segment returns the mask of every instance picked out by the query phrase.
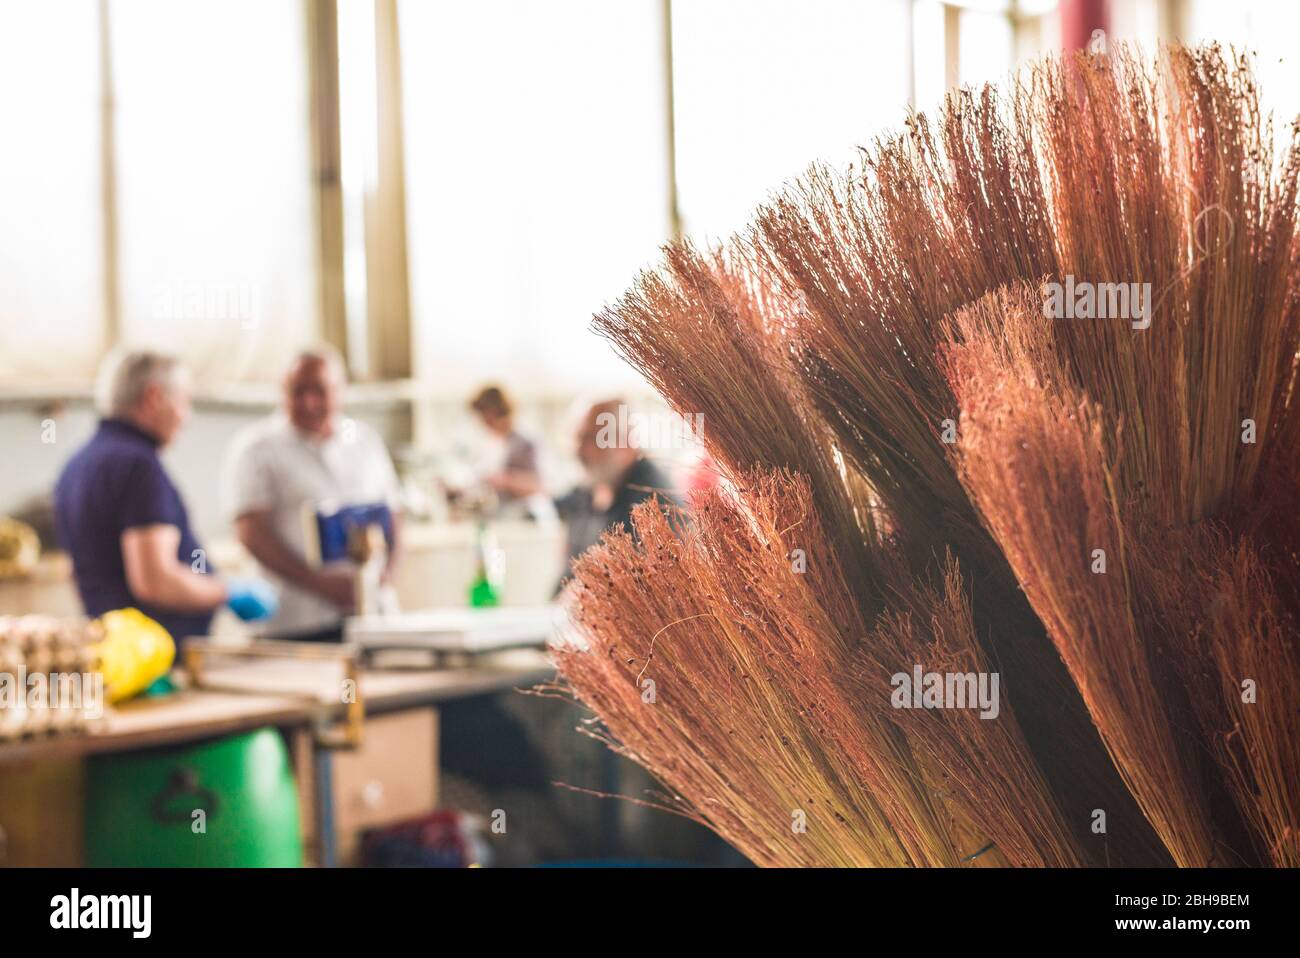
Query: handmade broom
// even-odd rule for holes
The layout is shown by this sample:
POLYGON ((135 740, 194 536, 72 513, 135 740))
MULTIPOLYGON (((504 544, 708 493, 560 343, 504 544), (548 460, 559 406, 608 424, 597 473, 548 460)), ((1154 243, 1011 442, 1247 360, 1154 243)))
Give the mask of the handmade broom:
POLYGON ((1279 166, 1246 61, 1215 48, 1172 48, 1153 66, 1128 51, 1039 62, 1002 98, 992 89, 951 95, 936 126, 914 115, 906 135, 881 142, 845 175, 820 166, 759 211, 752 229, 707 255, 680 244, 596 324, 680 413, 704 413, 706 443, 736 487, 693 502, 693 525, 680 539, 652 507, 636 515, 640 543, 617 533, 576 563, 578 643, 556 649, 561 673, 606 725, 603 734, 670 788, 669 805, 709 825, 760 864, 1296 864, 1300 717, 1286 699, 1300 681, 1296 469, 1300 462, 1295 141, 1279 166), (916 667, 1000 676, 1005 704, 991 721, 959 709, 897 709, 889 678, 916 667), (1064 320, 1045 316, 1045 284, 1075 284, 1150 291, 1131 315, 1064 320))

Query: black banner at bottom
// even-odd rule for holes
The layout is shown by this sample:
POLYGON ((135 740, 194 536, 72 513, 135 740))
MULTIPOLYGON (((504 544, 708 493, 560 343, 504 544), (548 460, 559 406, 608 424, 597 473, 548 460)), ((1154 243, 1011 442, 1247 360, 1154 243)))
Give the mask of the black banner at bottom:
POLYGON ((655 951, 713 940, 733 945, 787 930, 815 947, 849 936, 860 942, 910 942, 919 948, 946 944, 1129 941, 1140 946, 1204 941, 1217 948, 1294 935, 1297 924, 1295 871, 1239 870, 846 871, 540 868, 528 870, 13 870, 0 872, 0 922, 7 944, 42 939, 74 945, 159 941, 177 945, 337 944, 413 937, 422 944, 510 941, 551 945, 594 933, 656 935, 655 951))

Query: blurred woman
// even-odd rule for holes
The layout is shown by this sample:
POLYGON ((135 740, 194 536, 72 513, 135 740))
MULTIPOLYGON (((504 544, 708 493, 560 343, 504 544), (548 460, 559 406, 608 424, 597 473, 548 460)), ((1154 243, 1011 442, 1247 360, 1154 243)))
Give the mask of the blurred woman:
POLYGON ((521 511, 536 515, 537 505, 549 503, 544 494, 537 446, 532 440, 520 434, 514 427, 514 406, 504 390, 497 386, 488 386, 477 392, 469 405, 493 441, 491 450, 480 466, 480 480, 497 494, 503 512, 521 511))

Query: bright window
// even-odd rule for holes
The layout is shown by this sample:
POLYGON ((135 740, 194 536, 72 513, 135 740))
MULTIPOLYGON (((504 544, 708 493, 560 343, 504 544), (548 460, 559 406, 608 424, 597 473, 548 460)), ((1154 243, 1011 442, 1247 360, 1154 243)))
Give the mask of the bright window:
POLYGON ((5 144, 0 151, 0 381, 89 381, 105 344, 104 279, 99 79, 98 20, 95 0, 75 0, 56 4, 5 0, 0 6, 0 122, 5 144))
POLYGON ((754 207, 785 181, 800 175, 815 158, 845 165, 880 131, 901 126, 907 107, 909 59, 905 47, 908 5, 900 0, 863 3, 856 0, 691 0, 673 4, 673 47, 678 179, 684 230, 694 237, 720 239, 746 224, 754 207))
POLYGON ((123 339, 182 354, 204 381, 277 379, 289 350, 317 337, 317 293, 313 203, 309 152, 305 34, 301 4, 258 0, 116 0, 110 15, 116 93, 117 153, 123 339))
POLYGON ((635 376, 589 328, 592 314, 623 293, 637 271, 654 263, 669 231, 665 96, 659 0, 559 0, 547 3, 499 0, 460 4, 417 2, 399 6, 406 151, 408 245, 418 373, 439 391, 460 396, 490 377, 525 395, 564 395, 628 384, 635 376))

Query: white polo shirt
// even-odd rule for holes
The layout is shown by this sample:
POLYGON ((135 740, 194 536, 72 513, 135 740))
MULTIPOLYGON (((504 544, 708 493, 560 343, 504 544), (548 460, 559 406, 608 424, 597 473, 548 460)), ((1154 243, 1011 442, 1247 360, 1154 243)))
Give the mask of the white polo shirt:
MULTIPOLYGON (((398 480, 385 444, 375 431, 359 421, 343 418, 331 438, 322 441, 300 435, 282 412, 241 430, 228 451, 223 478, 227 515, 231 521, 256 510, 270 512, 274 529, 283 542, 300 557, 306 557, 304 511, 386 501, 394 509, 398 506, 398 480)), ((339 611, 325 600, 267 575, 279 585, 280 609, 266 625, 268 635, 281 635, 325 629, 338 624, 339 611)))

